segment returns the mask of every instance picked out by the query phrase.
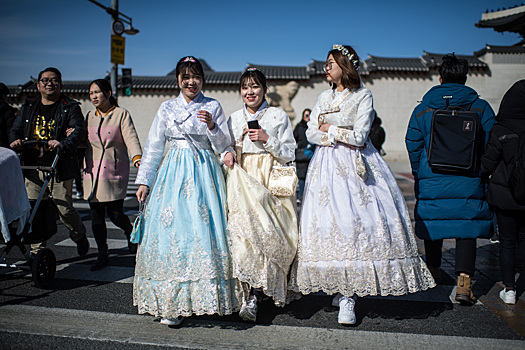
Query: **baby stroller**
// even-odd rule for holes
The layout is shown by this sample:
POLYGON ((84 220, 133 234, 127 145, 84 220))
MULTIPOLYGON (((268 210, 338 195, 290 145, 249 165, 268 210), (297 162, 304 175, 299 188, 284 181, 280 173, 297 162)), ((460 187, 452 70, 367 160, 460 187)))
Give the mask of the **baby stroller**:
MULTIPOLYGON (((33 169, 43 172, 45 176, 44 183, 36 200, 30 200, 29 214, 17 216, 15 221, 1 224, 2 231, 7 227, 8 232, 2 233, 6 242, 0 253, 0 267, 17 268, 21 270, 30 271, 36 287, 41 288, 47 287, 52 283, 56 270, 56 256, 49 248, 44 248, 34 255, 29 252, 25 245, 38 243, 48 240, 57 232, 57 216, 55 207, 51 199, 42 199, 49 183, 54 179, 60 151, 57 147, 57 151, 51 166, 21 166, 16 154, 8 149, 16 159, 17 167, 13 165, 13 159, 9 160, 4 156, 6 162, 10 162, 9 166, 0 165, 1 172, 0 179, 3 188, 7 187, 5 181, 11 178, 20 178, 21 169, 33 169), (27 264, 8 264, 5 259, 14 246, 18 247, 27 260, 27 264), (11 174, 4 173, 9 171, 11 174)), ((11 201, 9 210, 18 205, 23 209, 24 204, 12 203, 17 198, 1 198, 5 191, 0 191, 0 200, 3 204, 0 208, 2 212, 2 220, 9 220, 3 210, 7 210, 6 201, 11 201)), ((25 141, 24 146, 36 145, 41 146, 47 145, 47 141, 25 141)), ((23 191, 26 195, 24 181, 18 181, 18 186, 24 186, 23 191)))

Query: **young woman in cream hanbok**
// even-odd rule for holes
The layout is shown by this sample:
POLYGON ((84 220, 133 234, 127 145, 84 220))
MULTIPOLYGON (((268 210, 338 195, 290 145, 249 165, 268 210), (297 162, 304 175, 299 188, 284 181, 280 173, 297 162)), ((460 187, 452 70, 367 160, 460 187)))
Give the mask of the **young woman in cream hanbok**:
POLYGON ((374 117, 372 93, 363 87, 358 73, 359 59, 356 53, 350 46, 335 45, 328 55, 325 67, 327 79, 333 88, 320 94, 312 113, 307 132, 308 141, 318 146, 309 166, 301 214, 299 244, 296 261, 292 270, 291 289, 304 294, 322 291, 328 294, 337 294, 332 305, 340 307, 338 321, 342 324, 352 324, 356 322, 354 307, 356 296, 377 295, 392 295, 396 296, 428 289, 435 286, 435 282, 418 252, 406 204, 394 177, 384 160, 368 139, 368 134, 374 117))
POLYGON ((268 189, 270 173, 274 165, 282 165, 294 160, 296 145, 291 124, 288 116, 282 109, 269 106, 265 99, 267 88, 264 74, 254 68, 249 68, 242 76, 240 82, 241 96, 244 102, 244 108, 230 115, 235 143, 235 155, 231 152, 226 153, 223 158, 226 165, 231 168, 227 170, 228 228, 231 234, 234 277, 238 278, 242 285, 242 306, 239 314, 245 321, 256 322, 257 304, 260 293, 255 293, 254 288, 272 298, 275 304, 282 307, 286 303, 289 270, 296 253, 298 232, 295 202, 295 196, 285 197, 272 195, 268 189), (251 121, 257 121, 260 128, 254 128, 251 121))
POLYGON ((176 68, 176 74, 181 93, 177 98, 162 103, 150 129, 136 181, 140 186, 136 195, 140 203, 146 201, 143 233, 137 253, 133 297, 139 313, 148 313, 161 318, 161 324, 178 325, 185 316, 209 314, 227 315, 239 309, 235 296, 236 281, 232 275, 228 233, 226 227, 226 204, 225 183, 221 167, 214 152, 224 152, 231 143, 231 137, 224 112, 218 101, 203 96, 204 74, 200 62, 191 56, 180 60, 176 68), (170 148, 159 168, 167 140, 170 148))

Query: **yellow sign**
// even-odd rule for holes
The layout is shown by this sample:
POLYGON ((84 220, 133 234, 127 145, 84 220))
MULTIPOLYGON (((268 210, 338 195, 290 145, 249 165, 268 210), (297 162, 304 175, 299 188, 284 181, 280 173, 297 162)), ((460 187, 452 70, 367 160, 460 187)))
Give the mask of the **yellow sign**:
POLYGON ((113 35, 111 37, 111 62, 114 63, 123 65, 124 63, 125 51, 125 38, 121 36, 113 35))

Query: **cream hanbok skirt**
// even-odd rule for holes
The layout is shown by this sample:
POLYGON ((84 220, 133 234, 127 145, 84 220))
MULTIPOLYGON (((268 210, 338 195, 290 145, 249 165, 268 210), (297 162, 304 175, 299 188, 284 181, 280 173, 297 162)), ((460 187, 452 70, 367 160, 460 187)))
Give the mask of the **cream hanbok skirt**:
MULTIPOLYGON (((228 229, 231 235, 233 268, 233 276, 246 283, 252 288, 261 288, 265 295, 272 297, 276 306, 285 306, 287 299, 288 275, 297 250, 298 230, 295 197, 277 197, 271 194, 267 188, 269 176, 273 165, 278 164, 270 154, 243 154, 242 167, 235 163, 234 167, 227 170, 228 229)), ((243 294, 248 294, 249 290, 244 287, 243 294)), ((245 299, 248 295, 241 295, 245 299)))

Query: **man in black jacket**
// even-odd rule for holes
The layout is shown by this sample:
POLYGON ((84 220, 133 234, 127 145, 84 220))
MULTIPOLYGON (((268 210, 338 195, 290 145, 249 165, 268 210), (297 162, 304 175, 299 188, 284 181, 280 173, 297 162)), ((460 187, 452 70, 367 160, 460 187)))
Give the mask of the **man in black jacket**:
MULTIPOLYGON (((82 113, 78 102, 70 99, 61 93, 62 85, 61 74, 58 69, 50 67, 39 73, 37 87, 41 97, 28 98, 23 105, 10 131, 10 147, 16 150, 21 150, 25 141, 34 140, 47 141, 47 146, 26 148, 22 158, 26 165, 48 165, 53 157, 53 151, 57 148, 61 149, 55 181, 49 183, 47 194, 51 191, 53 200, 59 212, 60 219, 69 230, 71 239, 77 243, 77 253, 81 256, 87 254, 89 247, 85 228, 78 213, 73 207, 72 194, 73 179, 79 171, 76 156, 76 148, 87 140, 87 131, 82 113), (68 128, 75 129, 68 137, 65 133, 68 128)), ((25 170, 26 188, 30 199, 37 199, 44 182, 44 175, 35 170, 25 170)), ((36 252, 45 246, 45 242, 41 244, 32 245, 32 254, 36 252)))
POLYGON ((9 147, 9 131, 13 123, 17 113, 17 109, 10 106, 7 102, 7 95, 9 94, 9 90, 5 84, 0 83, 0 147, 9 147))

